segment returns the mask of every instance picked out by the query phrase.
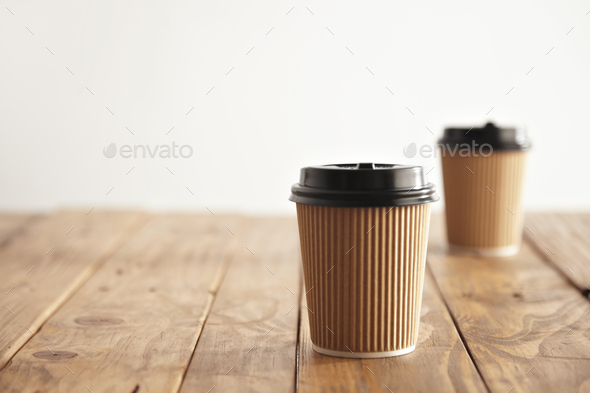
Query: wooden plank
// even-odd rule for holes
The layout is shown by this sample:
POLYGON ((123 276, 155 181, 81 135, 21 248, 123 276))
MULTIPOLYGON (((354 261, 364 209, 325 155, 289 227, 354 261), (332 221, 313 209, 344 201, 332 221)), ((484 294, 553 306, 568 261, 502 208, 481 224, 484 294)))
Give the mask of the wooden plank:
POLYGON ((207 322, 182 386, 181 392, 206 392, 212 389, 222 392, 293 392, 295 388, 296 355, 299 295, 301 284, 300 273, 301 265, 296 220, 292 218, 257 218, 251 220, 235 258, 229 269, 207 322))
POLYGON ((121 249, 67 302, 19 352, 12 360, 12 364, 0 372, 0 392, 81 392, 90 390, 94 393, 117 392, 177 392, 204 322, 240 234, 241 217, 177 215, 155 217, 121 249))
POLYGON ((2 274, 2 291, 7 294, 2 296, 0 305, 2 318, 0 325, 0 369, 5 366, 10 359, 19 349, 60 306, 93 274, 106 257, 112 254, 144 220, 137 213, 103 212, 94 211, 87 215, 83 212, 62 212, 40 219, 17 233, 6 247, 0 251, 0 270, 2 274))
POLYGON ((590 285, 590 214, 528 214, 525 219, 525 239, 535 245, 537 250, 570 281, 582 292, 588 294, 590 285))
POLYGON ((3 247, 7 245, 12 237, 17 234, 19 230, 23 229, 26 225, 30 225, 34 220, 39 218, 39 216, 30 215, 26 214, 20 214, 0 213, 0 247, 3 247))
POLYGON ((404 356, 378 359, 348 359, 325 356, 312 350, 309 329, 309 314, 306 308, 306 300, 302 299, 299 347, 299 356, 298 391, 305 392, 409 392, 485 392, 486 388, 463 344, 429 270, 426 270, 418 343, 415 351, 404 356))
MULTIPOLYGON (((513 257, 501 258, 478 258, 446 254, 443 236, 435 236, 431 244, 428 260, 439 287, 480 372, 491 391, 500 393, 529 391, 574 392, 590 390, 590 343, 587 338, 590 331, 590 302, 541 259, 528 243, 524 243, 519 254, 513 257)), ((432 225, 442 231, 442 220, 433 220, 432 225)))

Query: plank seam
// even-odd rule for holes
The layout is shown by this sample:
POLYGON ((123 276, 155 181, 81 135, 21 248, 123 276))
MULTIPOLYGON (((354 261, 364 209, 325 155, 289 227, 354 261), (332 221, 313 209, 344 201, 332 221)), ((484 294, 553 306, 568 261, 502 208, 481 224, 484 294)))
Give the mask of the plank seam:
POLYGON ((110 252, 103 255, 97 258, 96 262, 87 267, 86 271, 82 271, 80 280, 72 290, 62 298, 57 298, 55 308, 48 314, 45 317, 44 313, 36 318, 44 317, 43 321, 39 323, 39 325, 35 331, 6 361, 6 363, 0 368, 0 372, 9 365, 14 357, 20 352, 36 334, 41 331, 45 324, 87 283, 106 262, 108 260, 112 257, 135 235, 146 225, 150 218, 143 219, 138 217, 137 219, 138 223, 136 228, 132 228, 127 238, 117 247, 110 252))
POLYGON ((441 299, 451 318, 454 326, 463 345, 483 384, 488 392, 492 392, 483 376, 481 371, 475 361, 475 358, 468 345, 467 341, 464 336, 457 321, 450 308, 444 296, 432 271, 428 262, 428 258, 427 256, 426 270, 427 272, 433 280, 436 291, 441 299))
POLYGON ((580 288, 564 271, 560 269, 558 265, 551 260, 543 251, 540 245, 539 245, 530 237, 532 236, 525 233, 524 237, 526 242, 531 246, 534 252, 539 256, 541 260, 553 270, 563 279, 570 285, 572 286, 579 292, 580 292, 587 300, 590 294, 590 290, 580 288))
POLYGON ((241 244, 249 222, 249 218, 242 218, 242 222, 239 227, 241 230, 238 239, 235 241, 233 249, 229 251, 227 256, 222 263, 217 274, 215 289, 210 287, 209 293, 210 299, 205 310, 203 322, 199 333, 184 371, 182 375, 180 383, 176 392, 177 393, 181 391, 187 374, 194 357, 208 319, 213 308, 215 301, 231 265, 236 256, 238 248, 241 244))

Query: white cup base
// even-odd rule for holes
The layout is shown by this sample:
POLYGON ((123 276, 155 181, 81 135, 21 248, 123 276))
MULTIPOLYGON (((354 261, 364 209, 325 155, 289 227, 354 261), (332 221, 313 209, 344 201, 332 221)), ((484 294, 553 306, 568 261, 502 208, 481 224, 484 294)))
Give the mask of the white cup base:
POLYGON ((312 344, 313 350, 321 354, 335 357, 352 358, 379 358, 392 357, 404 355, 409 353, 415 350, 416 345, 398 350, 393 351, 373 352, 356 352, 354 353, 350 351, 338 351, 321 348, 316 346, 312 344))
POLYGON ((475 254, 482 257, 503 257, 512 256, 518 254, 521 245, 514 245, 502 247, 490 247, 486 248, 482 247, 470 247, 454 245, 451 244, 449 247, 450 252, 455 253, 471 254, 475 254))

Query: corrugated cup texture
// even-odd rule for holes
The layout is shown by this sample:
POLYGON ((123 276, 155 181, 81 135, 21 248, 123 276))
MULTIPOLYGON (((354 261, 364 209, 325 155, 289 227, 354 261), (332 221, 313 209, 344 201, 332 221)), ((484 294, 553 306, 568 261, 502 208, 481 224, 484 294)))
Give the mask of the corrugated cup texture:
POLYGON ((327 207, 297 204, 297 209, 311 337, 313 344, 325 349, 355 353, 393 351, 411 347, 417 342, 430 216, 430 204, 404 207, 370 208, 349 208, 327 207))
POLYGON ((450 244, 466 247, 481 248, 496 248, 520 245, 522 239, 523 223, 522 192, 525 167, 526 151, 500 151, 492 153, 489 157, 469 157, 451 156, 442 157, 446 211, 447 235, 450 244))

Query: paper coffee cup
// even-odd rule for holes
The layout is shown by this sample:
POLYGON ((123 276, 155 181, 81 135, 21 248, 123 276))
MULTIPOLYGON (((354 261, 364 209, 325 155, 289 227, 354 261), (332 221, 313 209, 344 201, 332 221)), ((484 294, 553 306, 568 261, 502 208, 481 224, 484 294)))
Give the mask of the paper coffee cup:
POLYGON ((527 151, 531 146, 523 131, 513 128, 499 128, 488 122, 483 128, 447 128, 443 137, 439 142, 443 170, 447 235, 451 250, 461 252, 470 252, 482 256, 508 256, 518 253, 522 239, 524 214, 522 203, 523 186, 527 151))
POLYGON ((437 200, 434 185, 427 183, 421 167, 383 164, 343 164, 302 168, 300 183, 293 185, 290 200, 296 201, 306 295, 312 343, 315 351, 326 355, 357 358, 373 358, 403 355, 415 349, 418 332, 430 217, 430 203, 437 200))

